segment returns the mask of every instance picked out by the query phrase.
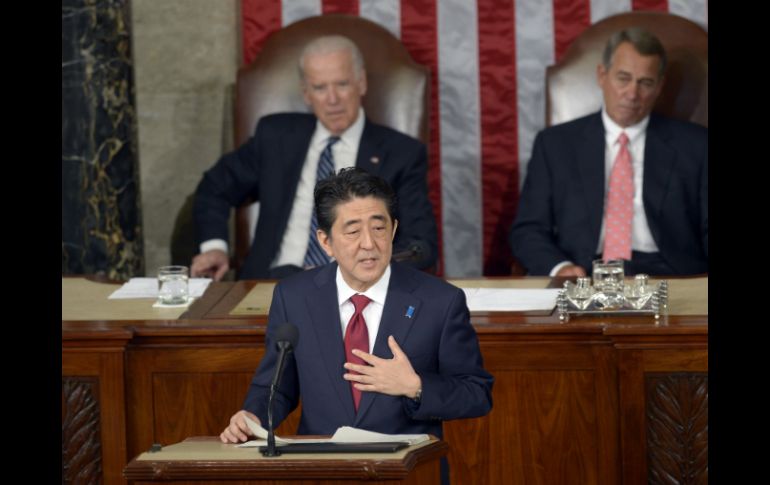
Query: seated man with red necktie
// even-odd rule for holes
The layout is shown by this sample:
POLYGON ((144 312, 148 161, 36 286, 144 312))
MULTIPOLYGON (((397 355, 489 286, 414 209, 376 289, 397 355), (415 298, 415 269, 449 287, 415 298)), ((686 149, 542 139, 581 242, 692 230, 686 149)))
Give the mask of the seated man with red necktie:
POLYGON ((437 230, 427 188, 427 154, 425 146, 416 139, 366 119, 360 100, 367 90, 366 72, 360 51, 352 41, 343 36, 324 36, 311 41, 303 50, 299 60, 301 86, 305 100, 314 113, 278 113, 261 118, 252 137, 238 149, 225 155, 205 173, 195 193, 193 219, 200 253, 194 257, 191 266, 191 276, 209 276, 219 281, 229 269, 228 222, 230 211, 250 198, 260 203, 259 216, 252 245, 237 278, 244 279, 277 278, 326 263, 328 259, 315 241, 316 222, 312 219, 313 191, 316 181, 344 167, 355 166, 382 177, 392 185, 401 203, 401 211, 397 215, 402 225, 394 245, 398 254, 410 254, 409 263, 420 269, 433 268, 438 254, 437 230))
MULTIPOLYGON (((225 444, 246 441, 251 434, 243 416, 266 423, 268 400, 278 355, 275 343, 276 328, 288 321, 298 327, 299 341, 289 357, 276 394, 273 422, 276 427, 303 400, 298 434, 331 435, 343 425, 377 432, 395 434, 427 433, 442 437, 444 420, 479 417, 491 410, 493 377, 484 369, 477 337, 470 320, 464 292, 443 280, 391 260, 393 240, 400 225, 395 218, 397 200, 391 187, 381 178, 357 168, 349 168, 318 183, 314 196, 318 225, 317 238, 323 250, 337 261, 282 279, 275 288, 269 314, 265 354, 256 371, 243 406, 220 436, 225 444)), ((442 460, 442 478, 448 483, 446 460, 442 460)))
POLYGON ((605 47, 603 61, 597 68, 598 85, 602 88, 604 105, 600 112, 543 130, 536 138, 510 239, 513 254, 532 275, 586 276, 594 259, 623 259, 626 274, 645 273, 655 275, 708 273, 708 130, 702 126, 666 118, 651 112, 664 81, 666 55, 660 40, 642 29, 632 28, 613 34, 605 47))

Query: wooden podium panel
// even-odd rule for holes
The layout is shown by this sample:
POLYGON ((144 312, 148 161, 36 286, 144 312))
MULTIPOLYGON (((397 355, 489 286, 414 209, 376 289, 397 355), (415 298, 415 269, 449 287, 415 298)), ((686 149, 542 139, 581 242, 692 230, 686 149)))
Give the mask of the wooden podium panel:
POLYGON ((485 367, 495 378, 493 390, 493 409, 489 415, 480 419, 451 421, 444 423, 445 439, 452 447, 449 458, 453 483, 504 483, 508 484, 555 483, 619 484, 620 468, 617 440, 618 431, 617 416, 618 397, 610 344, 576 338, 571 342, 491 342, 481 334, 481 344, 485 367))
POLYGON ((234 484, 316 484, 320 485, 349 484, 353 481, 365 481, 374 485, 431 485, 440 483, 439 458, 447 453, 448 445, 444 442, 436 439, 392 453, 354 453, 288 454, 269 458, 263 457, 256 448, 239 448, 231 444, 222 444, 217 437, 194 437, 152 453, 146 452, 139 455, 126 466, 124 474, 131 484, 141 485, 172 482, 176 484, 200 485, 221 483, 234 484))
MULTIPOLYGON (((682 279, 670 284, 672 314, 655 321, 651 316, 594 315, 574 317, 562 324, 556 315, 537 315, 509 312, 475 312, 470 316, 479 340, 485 368, 495 377, 492 411, 486 417, 445 422, 444 434, 452 484, 499 483, 513 484, 552 483, 635 484, 659 482, 666 475, 686 484, 689 476, 706 483, 708 474, 708 342, 707 287, 696 279, 682 279)), ((155 444, 179 443, 189 436, 217 436, 227 424, 231 415, 242 405, 251 378, 264 352, 265 315, 233 315, 229 314, 258 283, 241 281, 233 283, 216 283, 177 320, 62 321, 64 390, 74 398, 86 390, 100 402, 93 419, 80 424, 90 427, 79 434, 74 421, 68 435, 87 436, 91 461, 84 462, 63 448, 65 471, 74 473, 79 467, 90 477, 102 476, 105 483, 126 483, 121 474, 127 462, 155 444)), ((276 430, 282 436, 296 433, 299 417, 297 409, 276 430)))

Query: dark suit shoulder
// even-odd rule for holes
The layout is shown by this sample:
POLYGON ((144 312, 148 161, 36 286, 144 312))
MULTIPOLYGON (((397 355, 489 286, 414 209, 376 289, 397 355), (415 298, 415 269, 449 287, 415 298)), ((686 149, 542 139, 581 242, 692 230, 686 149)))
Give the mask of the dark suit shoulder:
POLYGON ((536 145, 540 144, 544 148, 549 151, 554 151, 558 154, 569 153, 574 153, 578 146, 582 146, 588 141, 596 140, 601 137, 604 131, 601 119, 601 113, 597 112, 586 116, 545 128, 537 134, 536 145))
POLYGON ((284 131, 291 129, 301 128, 303 129, 314 128, 316 120, 315 116, 309 113, 289 112, 275 113, 263 116, 258 120, 257 127, 257 131, 261 130, 278 131, 284 131))
MULTIPOLYGON (((708 129, 700 125, 686 121, 668 118, 658 115, 652 115, 647 130, 647 140, 651 147, 662 147, 666 150, 670 150, 677 154, 678 166, 699 170, 708 163, 708 129)), ((686 177, 695 176, 692 174, 685 174, 686 177)))
POLYGON ((457 291, 461 291, 459 288, 438 277, 416 269, 410 266, 401 263, 393 262, 391 264, 392 273, 391 278, 391 285, 407 286, 401 289, 414 292, 419 294, 428 295, 432 298, 437 298, 444 297, 453 298, 457 291))
POLYGON ((298 272, 284 278, 277 282, 276 286, 276 290, 280 289, 289 293, 305 293, 309 288, 313 288, 324 284, 330 282, 334 285, 336 274, 337 263, 333 263, 315 268, 298 272))
POLYGON ((540 133, 547 138, 562 138, 575 136, 579 136, 587 130, 598 129, 603 130, 600 111, 585 116, 545 128, 540 133))
POLYGON ((655 130, 666 134, 670 137, 683 137, 689 141, 698 140, 696 141, 706 140, 708 136, 708 129, 701 125, 684 120, 680 120, 667 117, 653 113, 650 118, 650 123, 647 130, 655 130))
POLYGON ((415 149, 425 146, 422 142, 406 134, 386 126, 375 123, 371 121, 367 118, 364 130, 366 135, 383 139, 392 144, 398 146, 402 146, 408 149, 415 149))

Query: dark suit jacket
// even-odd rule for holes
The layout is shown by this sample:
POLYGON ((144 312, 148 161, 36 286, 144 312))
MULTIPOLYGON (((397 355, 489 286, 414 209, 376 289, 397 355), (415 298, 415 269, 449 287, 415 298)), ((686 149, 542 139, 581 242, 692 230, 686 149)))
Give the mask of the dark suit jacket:
POLYGON ((476 333, 471 325, 463 291, 437 278, 394 261, 381 322, 372 354, 385 358, 393 358, 386 339, 392 334, 422 379, 422 398, 418 407, 411 399, 370 392, 363 392, 358 412, 355 412, 349 382, 343 379, 345 355, 337 298, 336 263, 296 274, 279 282, 274 291, 270 310, 266 341, 266 352, 253 378, 244 406, 266 424, 269 390, 278 354, 272 336, 277 325, 290 321, 299 328, 299 341, 287 364, 277 393, 274 420, 275 427, 294 409, 302 397, 302 413, 298 434, 333 434, 338 427, 346 425, 383 433, 429 433, 442 437, 442 420, 476 417, 487 414, 491 408, 493 377, 484 370, 476 333), (405 315, 409 306, 415 307, 411 319, 405 315))
MULTIPOLYGON (((194 205, 194 216, 197 243, 216 238, 228 240, 228 220, 230 208, 239 206, 249 197, 260 202, 260 212, 252 245, 239 277, 246 279, 267 278, 270 264, 279 250, 291 210, 302 168, 316 124, 316 116, 300 113, 285 113, 262 117, 258 123, 255 134, 243 145, 235 151, 225 155, 206 173, 197 188, 194 205)), ((404 251, 412 240, 424 241, 428 250, 419 263, 419 267, 430 267, 435 263, 438 252, 436 223, 428 197, 426 148, 419 141, 386 127, 375 124, 366 120, 357 155, 356 166, 382 177, 393 187, 399 202, 397 216, 399 224, 394 244, 394 252, 404 251)))
MULTIPOLYGON (((526 180, 519 201, 518 213, 511 232, 510 241, 514 255, 528 270, 530 274, 547 275, 555 265, 567 259, 590 271, 592 258, 596 255, 604 208, 605 162, 605 137, 600 112, 543 130, 536 138, 526 180)), ((708 130, 702 126, 670 119, 652 113, 647 129, 644 158, 643 201, 650 230, 662 258, 679 274, 708 273, 708 130)))

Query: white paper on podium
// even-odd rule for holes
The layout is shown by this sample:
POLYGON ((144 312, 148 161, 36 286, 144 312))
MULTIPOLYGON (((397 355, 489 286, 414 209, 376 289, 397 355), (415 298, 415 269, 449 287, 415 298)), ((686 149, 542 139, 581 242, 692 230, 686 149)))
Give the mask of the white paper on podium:
MULTIPOLYGON (((258 439, 249 441, 236 446, 238 447, 252 447, 267 446, 268 431, 259 424, 247 417, 244 418, 249 428, 258 439)), ((332 440, 328 438, 318 439, 293 439, 281 438, 276 435, 275 437, 275 441, 278 446, 296 442, 311 443, 318 443, 329 442, 332 440)))
MULTIPOLYGON (((427 434, 384 434, 355 428, 347 426, 339 427, 331 438, 300 438, 294 439, 282 438, 275 436, 277 446, 294 443, 361 443, 394 442, 407 442, 411 445, 421 443, 430 439, 427 434)), ((237 445, 239 447, 252 447, 267 446, 267 441, 268 432, 261 425, 246 417, 246 422, 253 434, 259 439, 250 441, 237 445)))
MULTIPOLYGON (((158 298, 158 282, 157 278, 141 277, 132 278, 111 294, 107 299, 158 298)), ((194 298, 201 297, 212 280, 209 278, 189 278, 188 285, 189 297, 194 298)))
POLYGON ((501 288, 462 288, 466 296, 468 308, 471 312, 476 311, 526 311, 551 310, 555 307, 559 289, 523 289, 501 288))
POLYGON ((427 434, 387 434, 379 433, 347 426, 341 426, 332 437, 331 441, 337 443, 358 443, 381 442, 407 442, 411 445, 422 443, 430 439, 427 434))

